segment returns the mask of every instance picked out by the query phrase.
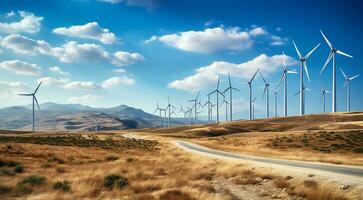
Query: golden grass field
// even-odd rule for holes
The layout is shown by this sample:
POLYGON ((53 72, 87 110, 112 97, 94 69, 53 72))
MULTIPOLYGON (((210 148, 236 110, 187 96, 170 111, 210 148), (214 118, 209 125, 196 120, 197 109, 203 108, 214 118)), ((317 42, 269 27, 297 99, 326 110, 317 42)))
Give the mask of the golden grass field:
POLYGON ((362 147, 362 133, 360 129, 363 113, 345 114, 337 120, 329 115, 323 123, 316 123, 316 116, 308 116, 303 120, 297 118, 284 121, 280 118, 265 120, 231 122, 218 125, 191 127, 180 127, 168 129, 148 129, 138 130, 139 135, 147 135, 152 139, 129 139, 121 136, 128 131, 97 133, 86 133, 70 135, 61 133, 55 135, 44 133, 31 134, 7 131, 1 132, 0 141, 0 199, 124 199, 149 200, 158 199, 163 200, 226 199, 271 199, 346 200, 362 198, 362 191, 358 191, 353 188, 342 189, 340 184, 320 180, 315 175, 297 176, 268 168, 251 166, 247 163, 212 158, 183 151, 170 142, 175 139, 184 139, 203 144, 210 147, 251 154, 264 155, 294 159, 313 160, 361 165, 363 154, 354 151, 354 147, 362 147), (339 130, 327 124, 342 123, 346 123, 339 130), (305 146, 305 138, 309 145, 305 146), (332 117, 337 123, 332 122, 332 117), (353 119, 347 120, 347 116, 353 119))

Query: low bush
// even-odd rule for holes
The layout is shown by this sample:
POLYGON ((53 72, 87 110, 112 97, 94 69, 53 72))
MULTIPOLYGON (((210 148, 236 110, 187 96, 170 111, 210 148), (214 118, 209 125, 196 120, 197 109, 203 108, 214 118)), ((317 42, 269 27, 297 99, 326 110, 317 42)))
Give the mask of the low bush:
POLYGON ((104 178, 104 186, 108 188, 112 188, 116 186, 121 189, 127 185, 128 185, 128 179, 120 175, 112 174, 110 174, 104 178))
POLYGON ((363 153, 363 147, 357 147, 353 149, 353 152, 358 153, 363 153))
POLYGON ((20 183, 27 184, 29 184, 33 186, 38 185, 42 185, 44 182, 45 184, 46 178, 43 177, 38 175, 32 175, 30 176, 29 176, 23 179, 24 180, 20 183))
POLYGON ((15 165, 14 171, 17 173, 22 173, 24 170, 22 165, 17 165, 16 167, 15 165))
POLYGON ((107 156, 105 160, 108 161, 114 161, 119 159, 119 157, 111 155, 112 156, 107 156))
POLYGON ((71 187, 70 183, 71 184, 69 181, 65 180, 66 181, 59 181, 53 184, 53 188, 56 190, 60 190, 64 192, 66 192, 70 191, 71 187))

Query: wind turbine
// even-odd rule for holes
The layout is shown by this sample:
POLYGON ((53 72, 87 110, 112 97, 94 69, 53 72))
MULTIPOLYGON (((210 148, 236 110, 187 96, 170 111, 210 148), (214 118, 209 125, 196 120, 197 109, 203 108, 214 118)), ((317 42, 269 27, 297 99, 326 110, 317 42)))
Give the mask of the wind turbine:
POLYGON ((161 114, 162 110, 159 106, 159 104, 157 101, 157 107, 155 111, 152 113, 155 114, 158 110, 159 112, 159 127, 161 127, 161 122, 162 118, 161 114))
POLYGON ((280 88, 280 86, 278 86, 278 88, 274 91, 275 101, 275 117, 277 117, 277 100, 278 102, 277 95, 280 88))
POLYGON ((225 118, 226 117, 225 121, 228 122, 228 105, 229 107, 230 103, 224 99, 220 106, 223 106, 221 105, 225 104, 225 116, 226 114, 225 118))
POLYGON ((254 79, 256 75, 259 71, 259 68, 258 68, 254 75, 252 77, 249 82, 246 83, 249 85, 249 98, 250 110, 250 114, 249 116, 251 121, 253 119, 252 108, 252 82, 254 79))
POLYGON ((321 92, 322 94, 320 100, 322 103, 322 108, 324 115, 326 113, 325 104, 325 97, 327 93, 331 93, 331 92, 325 89, 321 86, 321 92))
POLYGON ((216 101, 217 111, 217 123, 219 123, 219 94, 221 94, 224 98, 224 94, 219 90, 220 76, 218 78, 217 86, 216 90, 215 90, 210 94, 216 93, 216 97, 217 103, 216 101))
POLYGON ((293 40, 293 42, 294 46, 299 58, 300 64, 300 92, 299 90, 300 96, 300 115, 304 115, 305 113, 305 100, 304 93, 305 95, 304 78, 304 71, 305 70, 308 80, 310 83, 310 79, 306 62, 307 60, 310 56, 320 45, 320 43, 313 48, 310 52, 303 57, 300 52, 297 46, 293 40), (303 67, 304 69, 303 71, 303 67))
POLYGON ((299 90, 295 95, 296 97, 299 93, 301 97, 301 93, 304 93, 304 99, 305 97, 305 91, 312 91, 308 88, 304 87, 303 90, 299 90), (301 92, 302 91, 304 92, 301 92))
POLYGON ((264 98, 266 94, 266 118, 269 118, 269 88, 270 84, 266 82, 266 81, 263 76, 261 72, 259 72, 259 73, 265 84, 264 88, 263 97, 264 98))
POLYGON ((211 93, 208 93, 207 97, 208 95, 208 100, 203 106, 202 104, 203 109, 205 105, 208 105, 208 124, 211 124, 211 114, 210 116, 211 112, 211 104, 212 104, 210 100, 210 97, 211 93))
POLYGON ((347 112, 350 112, 350 81, 351 81, 359 76, 360 75, 356 75, 352 77, 348 77, 340 67, 341 72, 344 77, 345 81, 344 83, 344 87, 347 87, 347 112))
POLYGON ((194 102, 194 126, 196 124, 197 120, 197 108, 198 100, 200 93, 199 91, 195 99, 189 100, 189 102, 194 102))
MULTIPOLYGON (((287 74, 297 74, 297 72, 295 71, 291 71, 287 70, 286 61, 285 63, 286 56, 284 52, 283 53, 283 71, 279 84, 278 88, 280 88, 281 83, 284 82, 284 116, 287 116, 288 109, 287 104, 288 104, 287 101, 287 74)), ((276 108, 275 109, 275 117, 277 117, 277 115, 276 108)), ((278 106, 274 106, 276 107, 277 107, 278 106)))
POLYGON ((168 104, 166 108, 167 111, 168 109, 168 129, 170 126, 170 122, 171 112, 171 108, 175 108, 174 109, 176 108, 174 106, 170 104, 170 99, 168 95, 168 104))
POLYGON ((166 126, 166 115, 167 109, 159 108, 160 112, 161 115, 161 112, 164 112, 163 123, 163 128, 167 127, 166 126))
POLYGON ((332 86, 332 111, 333 113, 336 112, 336 73, 336 57, 335 59, 336 53, 350 58, 354 58, 352 56, 337 49, 333 47, 333 46, 321 30, 320 31, 325 41, 328 45, 330 49, 330 51, 327 59, 320 73, 321 74, 324 70, 332 58, 333 60, 333 71, 332 76, 333 81, 332 86))
POLYGON ((232 87, 230 76, 230 74, 228 73, 229 87, 223 91, 223 94, 228 91, 229 91, 230 97, 229 96, 230 103, 229 101, 230 113, 230 121, 233 121, 233 117, 232 119, 233 116, 232 103, 233 105, 232 100, 232 91, 234 90, 239 91, 241 91, 236 88, 232 87))
POLYGON ((252 118, 254 121, 255 117, 255 101, 257 97, 257 95, 252 101, 252 118))
POLYGON ((40 110, 40 109, 36 96, 36 94, 38 90, 42 83, 43 82, 40 82, 37 87, 33 93, 25 94, 19 94, 17 95, 24 96, 32 96, 33 101, 32 104, 32 132, 36 131, 35 130, 35 115, 34 102, 36 103, 39 110, 40 110))

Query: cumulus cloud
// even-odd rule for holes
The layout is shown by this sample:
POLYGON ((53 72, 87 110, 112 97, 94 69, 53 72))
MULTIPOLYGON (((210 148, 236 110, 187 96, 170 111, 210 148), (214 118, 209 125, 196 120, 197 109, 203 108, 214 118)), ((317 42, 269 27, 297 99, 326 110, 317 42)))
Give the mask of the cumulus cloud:
POLYGON ((110 32, 109 29, 103 28, 99 26, 97 22, 92 22, 82 25, 78 25, 67 27, 60 27, 53 30, 53 32, 57 34, 64 35, 72 37, 83 38, 97 40, 105 44, 112 44, 116 42, 117 38, 114 33, 110 32))
POLYGON ((52 48, 46 41, 40 40, 34 40, 23 36, 18 34, 11 34, 1 39, 1 41, 0 42, 2 46, 8 48, 12 50, 16 53, 26 54, 33 55, 39 54, 50 55, 52 54, 52 48))
POLYGON ((102 82, 102 87, 106 89, 109 89, 116 86, 123 85, 130 85, 134 84, 135 80, 131 78, 129 78, 125 76, 121 77, 112 77, 102 82))
MULTIPOLYGON (((41 26, 41 22, 43 19, 43 17, 39 17, 30 12, 20 11, 18 11, 19 16, 20 14, 21 19, 20 21, 7 23, 3 22, 0 23, 0 32, 9 33, 21 33, 19 32, 34 33, 39 32, 41 26)), ((11 12, 7 14, 8 17, 12 17, 16 14, 11 12)))
POLYGON ((52 66, 54 67, 50 67, 49 70, 55 73, 57 73, 61 75, 69 75, 69 73, 68 72, 64 72, 61 68, 57 66, 52 66))
POLYGON ((286 60, 286 64, 289 66, 297 64, 297 62, 292 57, 281 55, 275 55, 270 57, 264 54, 261 54, 253 59, 243 63, 237 64, 228 62, 220 61, 216 61, 211 64, 207 66, 201 67, 197 69, 195 74, 184 78, 180 80, 176 80, 168 84, 168 87, 183 90, 196 91, 209 86, 215 85, 219 75, 228 75, 229 72, 233 76, 246 79, 250 78, 255 72, 259 68, 262 73, 267 76, 274 73, 281 67, 283 58, 287 59, 286 60))
POLYGON ((24 36, 16 34, 12 34, 0 39, 0 43, 2 46, 10 49, 17 53, 25 54, 30 55, 37 55, 37 54, 53 56, 57 58, 62 62, 69 63, 77 62, 83 60, 100 62, 104 62, 119 66, 123 66, 133 64, 139 61, 144 60, 144 57, 138 53, 134 53, 119 51, 112 53, 107 52, 102 46, 96 44, 90 43, 79 44, 78 42, 74 41, 70 41, 59 47, 53 47, 45 41, 41 40, 34 40, 24 36))
POLYGON ((68 99, 70 102, 77 103, 89 103, 99 100, 104 99, 100 96, 88 94, 87 95, 75 97, 71 97, 68 99))
POLYGON ((43 77, 37 80, 38 83, 42 82, 43 85, 51 86, 55 85, 53 86, 62 86, 68 82, 69 82, 69 79, 64 79, 62 78, 58 79, 50 77, 43 77))
POLYGON ((19 75, 23 75, 36 76, 41 74, 41 67, 35 64, 25 62, 18 60, 7 60, 9 61, 4 61, 0 63, 0 69, 4 69, 12 72, 19 75))
POLYGON ((117 68, 119 69, 114 69, 113 72, 120 73, 126 73, 126 70, 122 68, 117 68))
POLYGON ((74 81, 70 82, 64 85, 64 88, 69 89, 75 89, 88 90, 99 89, 100 87, 101 86, 96 83, 91 81, 74 81))
POLYGON ((17 93, 21 93, 27 90, 28 88, 29 90, 29 85, 23 82, 14 82, 0 81, 0 88, 2 88, 2 90, 6 90, 9 91, 14 94, 17 93))
MULTIPOLYGON (((201 31, 190 31, 182 32, 175 34, 171 34, 160 36, 153 36, 145 41, 145 43, 150 43, 155 41, 159 41, 173 47, 186 51, 196 52, 203 53, 211 53, 219 51, 237 51, 244 50, 250 48, 253 44, 258 38, 262 40, 265 39, 271 42, 275 41, 274 45, 279 45, 276 41, 277 36, 270 33, 265 29, 261 27, 255 27, 247 31, 243 31, 237 27, 223 28, 225 27, 218 27, 214 28, 207 28, 201 31)), ((284 40, 281 38, 280 43, 283 44, 284 40)))

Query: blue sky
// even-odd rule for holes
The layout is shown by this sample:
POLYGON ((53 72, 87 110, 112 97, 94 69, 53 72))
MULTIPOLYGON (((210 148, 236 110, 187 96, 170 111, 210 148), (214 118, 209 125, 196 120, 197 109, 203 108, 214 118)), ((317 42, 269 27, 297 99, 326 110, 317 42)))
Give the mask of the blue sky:
MULTIPOLYGON (((319 32, 321 28, 336 48, 353 55, 352 59, 337 55, 337 66, 342 68, 350 76, 362 73, 363 56, 359 50, 363 44, 361 14, 363 3, 355 1, 260 1, 188 1, 105 0, 31 1, 2 0, 0 6, 0 107, 29 104, 31 99, 17 96, 16 93, 31 91, 41 79, 44 84, 38 94, 39 102, 78 103, 100 107, 106 107, 124 104, 153 112, 157 100, 165 106, 169 94, 174 105, 190 106, 187 102, 201 90, 202 101, 206 101, 206 93, 214 88, 219 74, 221 78, 221 90, 227 86, 226 74, 231 72, 233 84, 242 91, 235 94, 234 104, 237 118, 246 118, 248 113, 248 88, 244 84, 259 66, 267 80, 271 82, 270 105, 273 115, 273 104, 272 91, 275 89, 281 75, 282 59, 286 59, 290 70, 298 70, 297 55, 292 44, 293 39, 304 55, 317 44, 321 45, 308 61, 311 82, 306 82, 306 86, 313 91, 306 93, 307 103, 307 113, 321 113, 320 92, 320 84, 324 85, 327 90, 331 90, 331 78, 332 68, 331 63, 323 74, 319 73, 329 53, 329 49, 319 32), (287 56, 282 55, 283 50, 287 56)), ((293 95, 298 91, 298 75, 291 75, 288 79, 289 116, 298 114, 298 97, 293 95)), ((351 84, 351 110, 363 110, 363 96, 360 92, 359 85, 363 83, 362 77, 358 77, 351 84)), ((258 76, 252 89, 257 97, 256 103, 257 117, 264 117, 263 82, 258 76)), ((346 99, 342 75, 337 71, 338 111, 344 111, 346 99)), ((282 90, 279 92, 279 114, 282 114, 282 90)), ((327 110, 331 111, 331 97, 327 96, 327 110)))

